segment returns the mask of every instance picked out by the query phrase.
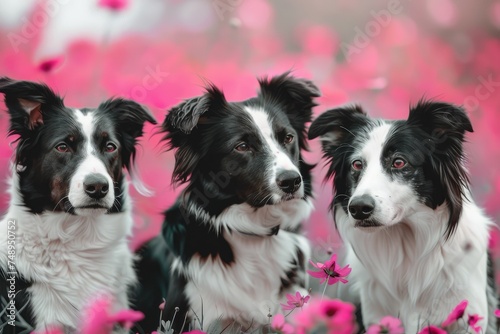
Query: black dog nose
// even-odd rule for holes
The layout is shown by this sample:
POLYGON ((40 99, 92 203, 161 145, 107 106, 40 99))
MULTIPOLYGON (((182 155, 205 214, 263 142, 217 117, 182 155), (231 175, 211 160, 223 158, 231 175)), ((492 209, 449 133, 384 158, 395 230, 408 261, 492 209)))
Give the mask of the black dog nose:
POLYGON ((106 196, 109 190, 109 185, 107 179, 101 174, 90 174, 85 177, 83 182, 84 190, 88 196, 94 199, 100 199, 106 196))
POLYGON ((371 196, 367 195, 363 195, 356 197, 352 198, 348 206, 348 209, 353 218, 359 220, 364 220, 369 218, 373 212, 375 208, 375 201, 371 196))
POLYGON ((276 182, 280 189, 286 193, 293 193, 298 190, 302 182, 300 174, 294 171, 284 171, 277 175, 276 182))

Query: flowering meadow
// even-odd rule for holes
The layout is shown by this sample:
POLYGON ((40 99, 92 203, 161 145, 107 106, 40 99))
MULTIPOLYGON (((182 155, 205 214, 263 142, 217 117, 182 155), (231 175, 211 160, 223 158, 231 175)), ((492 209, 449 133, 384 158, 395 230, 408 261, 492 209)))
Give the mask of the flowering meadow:
MULTIPOLYGON (((256 77, 276 75, 291 70, 293 75, 310 79, 320 88, 322 94, 314 111, 316 115, 332 107, 352 103, 360 103, 371 116, 393 119, 407 117, 409 106, 424 96, 465 106, 475 131, 467 136, 467 163, 475 199, 496 222, 500 220, 500 46, 500 0, 486 0, 479 2, 460 0, 376 0, 368 2, 360 0, 311 0, 307 1, 267 0, 36 0, 17 1, 0 0, 0 76, 44 82, 65 97, 65 104, 74 107, 94 107, 108 97, 119 96, 132 99, 148 107, 161 124, 168 109, 183 100, 203 93, 203 88, 209 81, 221 88, 230 102, 253 97, 258 87, 256 77)), ((305 156, 306 162, 318 164, 313 171, 314 212, 304 227, 313 247, 309 274, 313 289, 309 295, 290 294, 282 306, 285 316, 270 315, 267 331, 283 333, 353 333, 357 330, 354 305, 328 298, 328 285, 348 284, 350 269, 349 263, 338 263, 335 254, 341 251, 342 244, 336 233, 328 206, 332 196, 331 185, 323 182, 326 169, 322 162, 319 141, 310 142, 310 151, 305 156)), ((136 159, 138 173, 153 195, 145 196, 133 189, 135 224, 131 247, 136 248, 159 232, 162 221, 162 212, 172 204, 183 187, 173 188, 170 183, 174 161, 172 152, 166 152, 155 127, 148 124, 136 159)), ((89 307, 89 314, 82 326, 82 334, 108 333, 116 322, 128 328, 142 316, 130 310, 110 313, 108 300, 103 297, 89 307)), ((0 212, 5 212, 8 202, 7 185, 14 138, 7 137, 8 117, 0 101, 0 212)), ((474 333, 480 314, 468 314, 466 300, 450 311, 450 317, 439 327, 427 326, 420 333, 445 333, 448 326, 458 321, 464 332, 474 333)), ((403 333, 400 320, 386 316, 378 324, 366 329, 368 333, 403 333)), ((494 229, 489 243, 493 256, 500 268, 500 232, 494 229)), ((169 329, 166 322, 157 333, 168 333, 169 329)), ((60 333, 56 327, 46 333, 60 333)))

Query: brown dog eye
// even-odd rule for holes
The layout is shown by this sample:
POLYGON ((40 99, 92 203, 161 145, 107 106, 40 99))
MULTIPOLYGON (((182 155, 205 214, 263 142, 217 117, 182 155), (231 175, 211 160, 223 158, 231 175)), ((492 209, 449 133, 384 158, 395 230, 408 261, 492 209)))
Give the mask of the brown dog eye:
POLYGON ((241 152, 245 152, 249 150, 250 148, 248 144, 244 142, 243 142, 239 144, 235 147, 235 150, 241 152))

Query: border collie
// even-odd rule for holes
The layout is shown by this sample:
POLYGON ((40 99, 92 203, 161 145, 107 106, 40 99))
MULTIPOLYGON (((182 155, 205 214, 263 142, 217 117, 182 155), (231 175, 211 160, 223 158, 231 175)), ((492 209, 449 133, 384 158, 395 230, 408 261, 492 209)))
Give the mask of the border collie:
MULTIPOLYGON (((131 206, 124 169, 130 170, 134 160, 136 139, 142 135, 144 122, 157 123, 143 107, 134 102, 117 98, 106 101, 96 109, 76 109, 66 107, 60 97, 43 84, 0 78, 0 93, 5 94, 5 103, 10 115, 10 134, 18 137, 10 187, 10 203, 7 213, 0 223, 0 285, 3 302, 10 303, 7 312, 0 315, 4 333, 27 324, 39 331, 53 325, 72 333, 79 325, 82 310, 96 295, 107 294, 114 299, 114 308, 126 308, 128 304, 127 289, 135 280, 133 257, 127 243, 132 227, 131 206), (11 312, 12 303, 18 310, 11 312)), ((0 303, 2 311, 7 306, 0 303)))
POLYGON ((161 235, 154 239, 141 250, 142 258, 137 271, 141 285, 137 293, 137 307, 146 314, 146 320, 140 325, 148 332, 157 328, 159 312, 158 306, 164 297, 166 302, 163 320, 175 319, 173 328, 177 332, 195 322, 194 327, 206 328, 218 320, 225 324, 237 324, 246 328, 268 323, 268 314, 278 312, 285 293, 299 291, 306 293, 305 261, 310 256, 310 247, 305 237, 299 234, 301 223, 308 218, 312 209, 310 166, 302 160, 301 151, 307 149, 306 123, 311 122, 313 99, 319 95, 318 89, 309 81, 293 77, 287 73, 270 79, 259 79, 260 91, 257 96, 242 102, 227 102, 223 92, 211 84, 204 95, 190 99, 171 109, 163 124, 164 138, 176 152, 173 183, 187 183, 187 186, 175 205, 166 212, 161 235))
POLYGON ((408 119, 391 121, 369 118, 359 106, 340 108, 326 111, 313 122, 309 131, 309 140, 320 136, 325 157, 329 159, 328 178, 333 177, 335 195, 331 205, 337 228, 347 247, 347 258, 353 269, 350 277, 358 294, 365 327, 378 322, 383 316, 390 315, 401 318, 407 333, 415 333, 428 324, 440 325, 455 306, 466 298, 469 302, 467 314, 478 314, 484 318, 480 323, 485 333, 496 333, 493 314, 497 300, 487 248, 490 228, 493 224, 473 201, 469 189, 469 182, 464 163, 463 145, 465 132, 473 132, 470 121, 462 108, 450 104, 423 100, 410 109, 408 119))

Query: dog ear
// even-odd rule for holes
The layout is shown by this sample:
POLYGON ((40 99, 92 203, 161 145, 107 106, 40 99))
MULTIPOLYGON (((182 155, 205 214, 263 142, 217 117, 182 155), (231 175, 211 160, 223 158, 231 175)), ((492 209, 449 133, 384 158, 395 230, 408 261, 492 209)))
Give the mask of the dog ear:
POLYGON ((446 233, 446 239, 452 235, 456 228, 461 215, 463 201, 466 197, 464 190, 468 189, 469 182, 467 173, 464 164, 463 144, 464 140, 465 132, 473 132, 471 122, 463 108, 446 103, 420 100, 416 106, 411 107, 407 123, 417 127, 427 133, 428 139, 425 146, 426 152, 423 152, 430 160, 434 173, 439 176, 440 185, 444 192, 444 196, 448 207, 450 216, 446 233))
POLYGON ((312 117, 312 108, 317 105, 313 99, 320 96, 320 90, 310 81, 305 79, 292 77, 289 71, 283 74, 269 79, 266 77, 259 79, 260 89, 259 95, 266 103, 278 103, 283 106, 286 113, 292 125, 299 135, 299 144, 302 149, 307 149, 306 136, 306 123, 310 122, 312 117))
POLYGON ((200 125, 206 124, 210 123, 210 119, 214 114, 225 110, 227 103, 223 92, 213 85, 210 84, 206 89, 206 93, 201 96, 189 99, 170 109, 162 125, 162 132, 166 133, 163 138, 168 144, 169 149, 177 149, 175 156, 175 165, 172 177, 172 183, 182 183, 187 182, 196 166, 202 157, 197 148, 201 144, 198 135, 200 125))
POLYGON ((10 115, 10 129, 9 134, 16 134, 23 138, 27 136, 34 130, 35 130, 44 123, 45 114, 50 111, 51 107, 64 107, 62 99, 58 96, 46 85, 27 81, 18 81, 5 77, 0 78, 0 93, 4 93, 6 106, 10 115))
POLYGON ((369 121, 360 105, 356 105, 332 109, 324 112, 312 122, 308 134, 309 140, 320 136, 323 151, 326 156, 332 157, 339 146, 349 138, 353 137, 352 129, 361 126, 366 125, 369 121))
POLYGON ((122 148, 121 154, 124 167, 130 172, 132 172, 130 168, 135 158, 136 150, 137 138, 143 135, 143 128, 146 121, 152 124, 157 124, 156 120, 146 108, 139 104, 133 101, 120 98, 114 98, 106 101, 100 104, 98 109, 113 116, 115 121, 116 127, 120 134, 120 140, 122 148))

